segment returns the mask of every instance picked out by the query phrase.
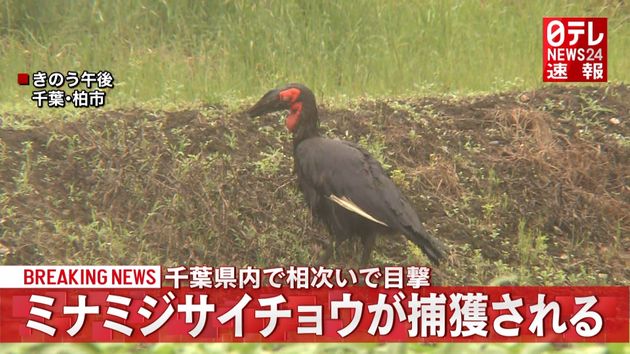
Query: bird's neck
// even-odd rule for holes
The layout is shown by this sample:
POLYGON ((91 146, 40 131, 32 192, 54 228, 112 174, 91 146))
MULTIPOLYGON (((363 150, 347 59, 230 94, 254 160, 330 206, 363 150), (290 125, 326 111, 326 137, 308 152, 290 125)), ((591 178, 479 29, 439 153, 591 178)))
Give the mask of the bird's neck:
POLYGON ((294 147, 304 140, 310 138, 320 136, 319 127, 319 121, 317 108, 315 104, 304 104, 300 113, 300 124, 298 124, 293 134, 293 143, 294 147))

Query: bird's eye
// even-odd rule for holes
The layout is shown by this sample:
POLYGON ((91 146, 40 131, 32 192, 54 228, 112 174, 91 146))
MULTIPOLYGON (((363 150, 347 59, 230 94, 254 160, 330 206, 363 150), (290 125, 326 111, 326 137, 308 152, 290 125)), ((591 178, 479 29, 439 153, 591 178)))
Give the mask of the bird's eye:
POLYGON ((294 88, 290 88, 280 92, 278 95, 280 100, 287 102, 293 103, 297 101, 301 93, 300 89, 294 88))

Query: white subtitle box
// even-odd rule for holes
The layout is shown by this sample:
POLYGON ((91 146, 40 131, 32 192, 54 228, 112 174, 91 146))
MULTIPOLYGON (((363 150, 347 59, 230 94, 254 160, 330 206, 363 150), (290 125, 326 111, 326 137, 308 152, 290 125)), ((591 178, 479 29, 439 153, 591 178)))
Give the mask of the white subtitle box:
POLYGON ((161 288, 161 266, 29 266, 0 266, 0 288, 161 288))

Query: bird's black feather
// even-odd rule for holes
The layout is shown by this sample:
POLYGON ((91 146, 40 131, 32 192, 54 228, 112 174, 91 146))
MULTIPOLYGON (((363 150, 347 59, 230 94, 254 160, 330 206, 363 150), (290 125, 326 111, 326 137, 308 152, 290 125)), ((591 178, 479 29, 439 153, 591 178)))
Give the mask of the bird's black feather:
POLYGON ((295 147, 295 165, 300 187, 314 215, 323 217, 325 222, 340 223, 332 228, 345 233, 342 238, 353 235, 360 237, 370 233, 390 233, 395 230, 404 234, 424 251, 433 263, 438 263, 444 256, 444 246, 424 229, 411 205, 387 175, 378 161, 362 148, 350 142, 319 137, 314 137, 303 141, 295 147), (389 229, 340 207, 326 197, 332 194, 341 197, 346 197, 370 215, 388 225, 389 229))
MULTIPOLYGON (((363 241, 365 247, 361 262, 365 264, 369 261, 376 234, 401 233, 420 247, 433 263, 439 263, 445 256, 445 248, 441 242, 426 231, 410 203, 387 175, 378 161, 365 150, 354 143, 321 137, 319 131, 319 119, 314 95, 306 86, 299 84, 292 84, 270 91, 248 112, 252 117, 278 110, 290 108, 292 123, 297 118, 297 125, 290 128, 293 134, 294 162, 300 188, 314 216, 323 221, 336 240, 340 242, 351 236, 359 236, 363 241)), ((328 250, 328 255, 332 254, 332 247, 328 250)))

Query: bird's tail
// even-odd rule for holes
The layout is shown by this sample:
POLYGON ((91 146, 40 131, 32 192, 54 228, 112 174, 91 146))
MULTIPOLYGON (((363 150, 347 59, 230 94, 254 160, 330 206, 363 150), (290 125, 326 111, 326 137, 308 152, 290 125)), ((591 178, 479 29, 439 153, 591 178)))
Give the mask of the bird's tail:
POLYGON ((446 256, 446 247, 442 242, 430 234, 422 227, 409 227, 404 234, 425 253, 433 264, 438 265, 446 256))

